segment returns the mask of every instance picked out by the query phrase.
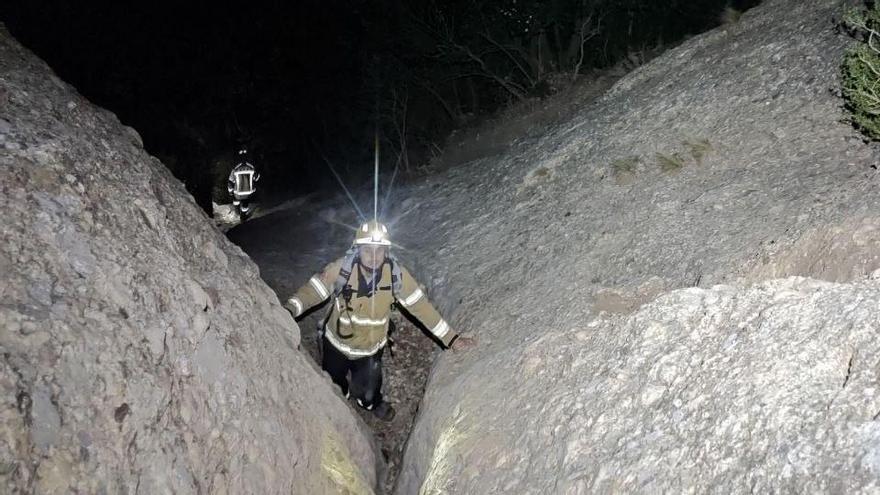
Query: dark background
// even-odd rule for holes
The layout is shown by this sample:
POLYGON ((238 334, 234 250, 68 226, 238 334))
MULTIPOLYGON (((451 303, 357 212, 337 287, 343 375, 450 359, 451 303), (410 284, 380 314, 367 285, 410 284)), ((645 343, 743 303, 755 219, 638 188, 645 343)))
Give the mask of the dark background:
POLYGON ((439 147, 453 129, 465 127, 516 101, 543 97, 571 82, 573 74, 611 66, 625 58, 661 49, 721 23, 729 6, 742 12, 759 0, 546 0, 542 1, 406 0, 301 0, 228 4, 220 2, 123 2, 55 0, 3 1, 0 18, 15 37, 45 60, 64 79, 97 104, 107 108, 141 133, 148 151, 160 158, 208 210, 212 193, 224 200, 223 182, 239 145, 246 144, 263 176, 262 191, 277 195, 295 195, 335 186, 323 160, 330 160, 354 187, 368 180, 372 167, 373 135, 378 127, 383 150, 383 166, 400 165, 407 174, 439 147))

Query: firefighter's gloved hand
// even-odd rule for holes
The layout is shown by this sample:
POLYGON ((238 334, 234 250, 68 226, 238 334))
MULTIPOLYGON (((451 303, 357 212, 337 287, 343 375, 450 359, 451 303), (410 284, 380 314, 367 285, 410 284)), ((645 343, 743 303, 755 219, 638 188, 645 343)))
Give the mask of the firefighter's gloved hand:
POLYGON ((462 351, 470 349, 476 347, 478 341, 474 338, 461 335, 452 342, 451 349, 454 351, 462 351))

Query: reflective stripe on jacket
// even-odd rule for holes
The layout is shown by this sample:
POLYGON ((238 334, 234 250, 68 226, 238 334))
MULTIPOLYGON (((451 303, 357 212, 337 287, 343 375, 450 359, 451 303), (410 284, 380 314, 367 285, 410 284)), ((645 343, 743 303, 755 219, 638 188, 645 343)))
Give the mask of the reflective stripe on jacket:
MULTIPOLYGON (((386 262, 382 267, 382 272, 374 291, 368 295, 365 287, 359 287, 359 269, 369 285, 370 274, 367 270, 355 265, 348 281, 351 291, 345 291, 335 298, 325 330, 325 335, 330 343, 349 358, 356 359, 375 354, 387 344, 389 319, 392 305, 395 301, 391 285, 391 266, 386 262)), ((401 289, 396 301, 403 310, 427 328, 447 348, 457 335, 431 304, 417 282, 404 267, 400 266, 402 278, 401 289)), ((319 273, 311 277, 284 305, 296 316, 325 301, 332 296, 334 285, 344 259, 339 259, 329 264, 319 273)))

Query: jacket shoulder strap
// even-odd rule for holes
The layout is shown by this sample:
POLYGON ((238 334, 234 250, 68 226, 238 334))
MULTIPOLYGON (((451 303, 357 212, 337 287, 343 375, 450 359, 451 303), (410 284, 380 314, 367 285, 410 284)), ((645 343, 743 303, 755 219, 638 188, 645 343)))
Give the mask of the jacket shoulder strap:
POLYGON ((333 288, 333 296, 336 297, 341 293, 348 281, 352 272, 357 256, 357 248, 354 246, 348 250, 345 255, 338 275, 333 288))
POLYGON ((317 322, 318 333, 322 334, 335 306, 336 300, 343 290, 348 281, 352 271, 354 263, 356 262, 357 250, 353 245, 345 254, 338 274, 333 286, 333 290, 332 297, 325 316, 317 322))
MULTIPOLYGON (((334 298, 339 296, 349 280, 355 264, 357 261, 357 247, 354 246, 346 252, 336 280, 334 284, 333 293, 334 298)), ((385 262, 390 264, 392 276, 392 296, 397 299, 402 289, 402 273, 401 266, 395 257, 389 253, 385 262)))
POLYGON ((402 271, 400 265, 395 256, 389 253, 387 254, 387 262, 391 265, 392 281, 392 294, 395 300, 398 298, 402 289, 402 271))

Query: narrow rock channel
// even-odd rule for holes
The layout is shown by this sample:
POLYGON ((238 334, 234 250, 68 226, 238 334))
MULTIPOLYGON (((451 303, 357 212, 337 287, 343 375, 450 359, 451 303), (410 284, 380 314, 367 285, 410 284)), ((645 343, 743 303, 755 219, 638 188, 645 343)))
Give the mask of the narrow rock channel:
MULTIPOLYGON (((328 214, 336 214, 330 210, 321 211, 319 206, 317 214, 295 209, 252 220, 229 231, 229 238, 241 247, 260 267, 262 276, 282 299, 291 294, 315 272, 343 253, 351 242, 348 229, 327 221, 328 214), (292 232, 303 233, 296 236, 296 250, 292 246, 292 232)), ((358 407, 352 398, 348 404, 370 428, 378 442, 386 465, 382 486, 386 493, 391 493, 399 473, 406 443, 418 412, 435 353, 438 349, 437 345, 416 326, 395 310, 392 317, 396 327, 392 336, 394 343, 390 350, 386 348, 383 360, 383 394, 397 411, 392 421, 380 421, 370 412, 358 407)), ((325 311, 324 306, 309 314, 298 323, 302 333, 301 345, 320 367, 321 359, 315 326, 325 311)), ((338 391, 327 377, 327 382, 338 391)))

